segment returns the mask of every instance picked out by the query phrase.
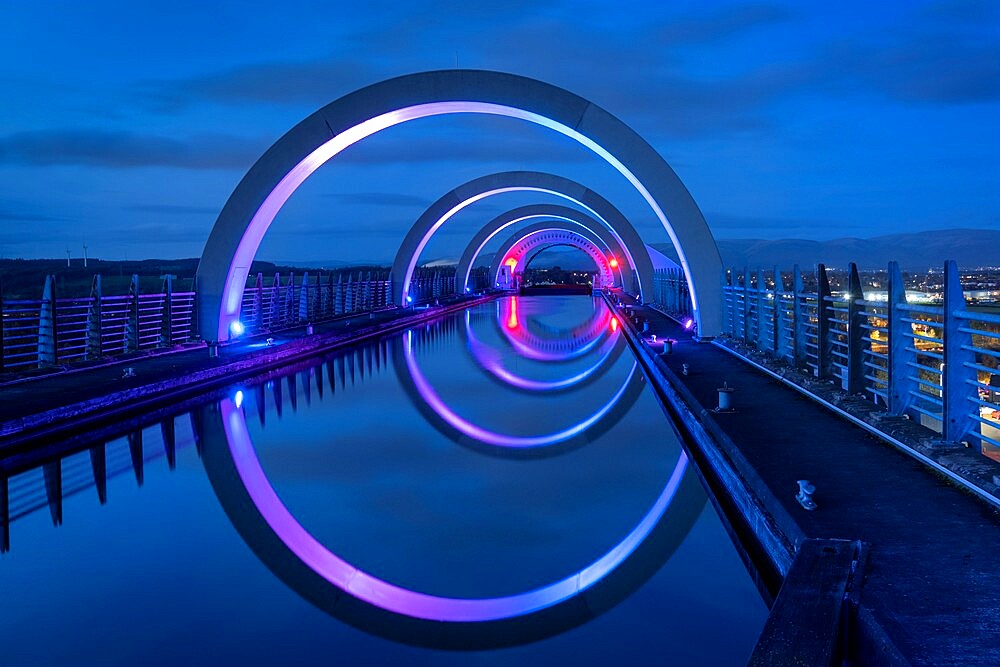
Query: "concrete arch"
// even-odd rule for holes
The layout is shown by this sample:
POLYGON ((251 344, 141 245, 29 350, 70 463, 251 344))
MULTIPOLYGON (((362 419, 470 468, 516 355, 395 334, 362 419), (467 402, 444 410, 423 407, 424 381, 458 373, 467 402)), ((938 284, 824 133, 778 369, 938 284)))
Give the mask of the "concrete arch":
POLYGON ((722 331, 722 264, 717 246, 697 204, 669 165, 647 142, 611 113, 568 91, 530 78, 498 72, 470 70, 446 70, 412 74, 380 82, 346 95, 310 115, 273 144, 240 181, 221 212, 206 243, 198 269, 199 331, 208 340, 228 340, 238 321, 246 281, 253 258, 274 217, 298 186, 322 164, 349 146, 385 128, 419 118, 454 113, 483 113, 521 119, 553 129, 585 146, 618 170, 638 191, 668 233, 678 253, 688 281, 700 335, 713 336, 722 331))
MULTIPOLYGON (((464 250, 456 269, 456 285, 459 290, 469 287, 468 283, 472 268, 486 244, 501 231, 518 223, 536 219, 546 219, 552 227, 566 224, 565 229, 578 228, 585 228, 598 237, 613 256, 620 260, 618 268, 623 286, 632 286, 635 281, 634 268, 629 261, 620 242, 610 230, 587 213, 567 206, 552 204, 535 204, 517 208, 497 216, 479 230, 464 250)), ((647 280, 653 280, 651 275, 647 280)))
POLYGON ((615 284, 614 269, 611 265, 606 248, 600 247, 600 240, 581 230, 554 228, 543 222, 532 225, 511 235, 500 247, 493 257, 488 274, 494 285, 498 285, 500 271, 510 259, 516 261, 515 271, 523 271, 539 252, 555 246, 571 246, 583 251, 594 261, 599 273, 599 287, 609 287, 615 284))
POLYGON ((636 268, 640 298, 647 300, 652 298, 652 264, 644 243, 634 228, 617 208, 602 196, 576 181, 550 173, 529 171, 512 171, 495 173, 471 180, 441 197, 426 210, 409 230, 398 251, 392 267, 394 302, 404 306, 411 277, 423 248, 440 227, 463 208, 488 197, 509 192, 528 191, 554 195, 572 202, 585 209, 617 238, 630 265, 636 268))

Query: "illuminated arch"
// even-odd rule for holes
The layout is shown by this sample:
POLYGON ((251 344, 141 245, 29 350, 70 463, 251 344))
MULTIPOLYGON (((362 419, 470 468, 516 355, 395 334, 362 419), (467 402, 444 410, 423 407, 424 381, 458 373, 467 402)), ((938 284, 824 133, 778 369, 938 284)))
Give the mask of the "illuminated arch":
POLYGON ((494 255, 488 271, 488 276, 493 285, 498 285, 500 270, 505 266, 512 266, 514 272, 523 272, 538 253, 546 249, 557 246, 571 246, 584 252, 595 262, 599 275, 599 286, 604 287, 614 286, 616 281, 614 276, 618 266, 612 267, 608 249, 600 247, 600 240, 584 231, 554 227, 548 223, 542 222, 517 231, 502 244, 494 255))
POLYGON ((251 263, 272 220, 293 192, 320 166, 347 147, 383 129, 418 118, 455 113, 482 113, 521 119, 553 129, 588 148, 618 170, 639 192, 670 236, 685 271, 700 335, 713 336, 722 331, 722 264, 718 249, 700 210, 679 178, 656 150, 614 115, 569 91, 525 77, 498 72, 467 70, 447 70, 412 74, 377 83, 344 96, 310 115, 271 146, 246 174, 225 204, 207 240, 198 269, 199 330, 207 340, 228 340, 239 319, 242 297, 251 263))
MULTIPOLYGON (((513 225, 530 220, 541 219, 548 220, 551 226, 570 229, 583 227, 601 239, 612 255, 620 260, 619 270, 623 286, 632 286, 635 281, 633 269, 620 242, 608 228, 586 213, 567 206, 552 204, 536 204, 517 208, 497 216, 478 231, 465 249, 456 267, 456 287, 459 291, 469 288, 468 282, 471 271, 484 247, 501 231, 513 225)), ((644 280, 652 281, 652 275, 644 280)))
MULTIPOLYGON (((512 171, 495 173, 471 180, 441 197, 422 214, 409 230, 398 251, 392 267, 394 301, 399 305, 405 304, 411 278, 422 250, 440 227, 462 209, 485 198, 509 192, 538 192, 553 195, 570 201, 590 212, 589 224, 595 219, 616 238, 630 266, 635 267, 640 297, 652 298, 652 264, 644 243, 634 228, 617 208, 605 198, 577 181, 550 173, 529 171, 512 171)), ((625 285, 626 291, 633 291, 631 285, 625 285)), ((588 224, 588 219, 584 218, 581 223, 588 224)))

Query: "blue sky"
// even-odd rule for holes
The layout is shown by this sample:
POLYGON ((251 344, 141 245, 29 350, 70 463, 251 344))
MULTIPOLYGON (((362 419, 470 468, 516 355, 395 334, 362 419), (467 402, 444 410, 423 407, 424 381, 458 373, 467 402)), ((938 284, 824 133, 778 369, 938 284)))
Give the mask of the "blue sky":
MULTIPOLYGON (((1000 5, 994 1, 858 3, 630 2, 366 2, 198 3, 0 2, 0 183, 0 257, 65 256, 65 248, 111 259, 198 256, 216 215, 243 174, 271 143, 316 108, 368 83, 409 72, 458 66, 509 71, 557 84, 600 104, 637 130, 668 160, 694 195, 718 238, 834 238, 961 227, 1000 228, 1000 5)), ((513 168, 549 171, 582 181, 617 204, 651 243, 668 238, 624 179, 587 150, 548 130, 511 119, 450 117, 426 119, 392 128, 343 152, 305 183, 278 216, 258 256, 288 261, 388 261, 411 222, 436 198, 472 177, 513 168)), ((474 229, 506 208, 545 201, 543 196, 510 194, 479 203, 460 213, 426 249, 425 258, 457 256, 474 229)))

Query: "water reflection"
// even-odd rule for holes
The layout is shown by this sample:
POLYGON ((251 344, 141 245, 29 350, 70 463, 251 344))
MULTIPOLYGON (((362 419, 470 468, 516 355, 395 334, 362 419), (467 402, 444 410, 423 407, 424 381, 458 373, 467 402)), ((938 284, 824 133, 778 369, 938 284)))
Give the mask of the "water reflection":
MULTIPOLYGON (((560 633, 598 616, 630 595, 671 558, 701 513, 706 499, 681 449, 664 449, 674 458, 651 469, 664 471, 632 522, 597 551, 538 585, 483 595, 457 595, 393 577, 314 528, 262 454, 260 440, 266 431, 278 443, 305 428, 334 444, 342 441, 337 431, 323 431, 325 422, 311 422, 311 406, 346 404, 370 380, 385 384, 390 378, 426 423, 456 449, 515 459, 518 466, 562 465, 563 455, 600 440, 611 456, 617 455, 605 436, 632 420, 645 384, 612 317, 599 301, 577 301, 553 317, 553 302, 542 299, 509 299, 397 335, 269 373, 210 397, 180 414, 157 414, 139 422, 83 436, 28 459, 2 461, 0 496, 4 549, 9 548, 9 525, 15 519, 48 506, 55 525, 62 523, 62 497, 94 487, 100 504, 107 502, 107 478, 131 473, 142 486, 146 464, 160 458, 173 470, 177 449, 194 444, 224 511, 254 554, 297 594, 331 615, 374 635, 421 646, 470 649, 522 644, 560 633)), ((409 566, 428 569, 441 566, 429 559, 409 566)), ((388 426, 371 420, 362 424, 367 431, 388 426)), ((326 459, 341 451, 327 446, 326 459)), ((371 414, 357 414, 354 421, 371 419, 371 414)), ((621 442, 622 456, 628 456, 628 442, 621 442)))
MULTIPOLYGON (((301 595, 333 615, 368 632, 407 643, 440 648, 481 648, 527 643, 586 622, 619 602, 657 570, 683 540, 702 509, 705 499, 682 451, 677 449, 677 459, 654 502, 631 530, 602 555, 572 574, 527 591, 495 597, 456 597, 432 594, 390 582, 345 559, 314 536, 285 505, 262 465, 246 422, 246 411, 231 397, 203 409, 205 467, 224 508, 250 547, 278 576, 301 595)), ((503 434, 478 425, 460 415, 462 407, 453 407, 431 384, 420 369, 419 350, 450 330, 446 327, 411 330, 391 340, 393 367, 410 400, 447 437, 462 444, 476 443, 477 448, 544 449, 576 440, 577 445, 588 442, 591 430, 602 432, 629 411, 643 385, 634 360, 618 387, 596 412, 590 412, 572 424, 539 436, 503 434)), ((612 350, 626 344, 598 302, 592 318, 570 330, 572 335, 519 318, 517 299, 508 299, 497 308, 498 328, 517 352, 530 360, 559 364, 579 359, 596 349, 596 365, 607 363, 612 350)), ((532 414, 531 424, 545 426, 563 415, 532 414)), ((465 317, 463 329, 469 341, 474 339, 471 317, 465 317)), ((494 406, 505 404, 491 396, 476 396, 477 405, 494 399, 494 406)))

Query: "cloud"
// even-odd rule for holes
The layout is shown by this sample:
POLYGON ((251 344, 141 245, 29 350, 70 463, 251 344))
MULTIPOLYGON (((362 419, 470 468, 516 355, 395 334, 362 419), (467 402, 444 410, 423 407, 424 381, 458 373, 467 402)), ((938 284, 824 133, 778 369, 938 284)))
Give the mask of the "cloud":
POLYGON ((143 104, 161 112, 175 112, 196 103, 206 102, 285 104, 318 106, 330 102, 330 91, 349 91, 379 78, 368 63, 363 60, 327 58, 308 61, 293 62, 283 61, 257 63, 233 68, 208 75, 176 80, 150 80, 135 84, 130 92, 143 104))
POLYGON ((211 207, 193 206, 166 204, 148 204, 144 205, 131 205, 123 207, 125 210, 139 212, 184 215, 204 215, 208 214, 215 215, 219 214, 219 209, 211 207))
POLYGON ((232 136, 216 134, 196 136, 184 139, 144 134, 126 131, 114 131, 86 128, 68 128, 14 133, 0 139, 0 164, 12 164, 28 166, 76 165, 118 168, 125 167, 176 167, 192 169, 247 169, 262 152, 258 142, 232 136))
POLYGON ((745 4, 718 10, 706 15, 695 15, 677 18, 653 30, 656 40, 664 44, 689 44, 710 42, 740 34, 758 27, 776 24, 790 19, 792 14, 787 8, 776 5, 762 4, 745 4))
POLYGON ((396 193, 360 192, 358 193, 334 193, 321 195, 322 197, 334 199, 339 203, 349 205, 367 205, 383 207, 388 206, 427 208, 433 201, 420 196, 396 193))
POLYGON ((61 222, 66 220, 66 218, 36 213, 23 213, 6 210, 0 210, 0 222, 61 222))

